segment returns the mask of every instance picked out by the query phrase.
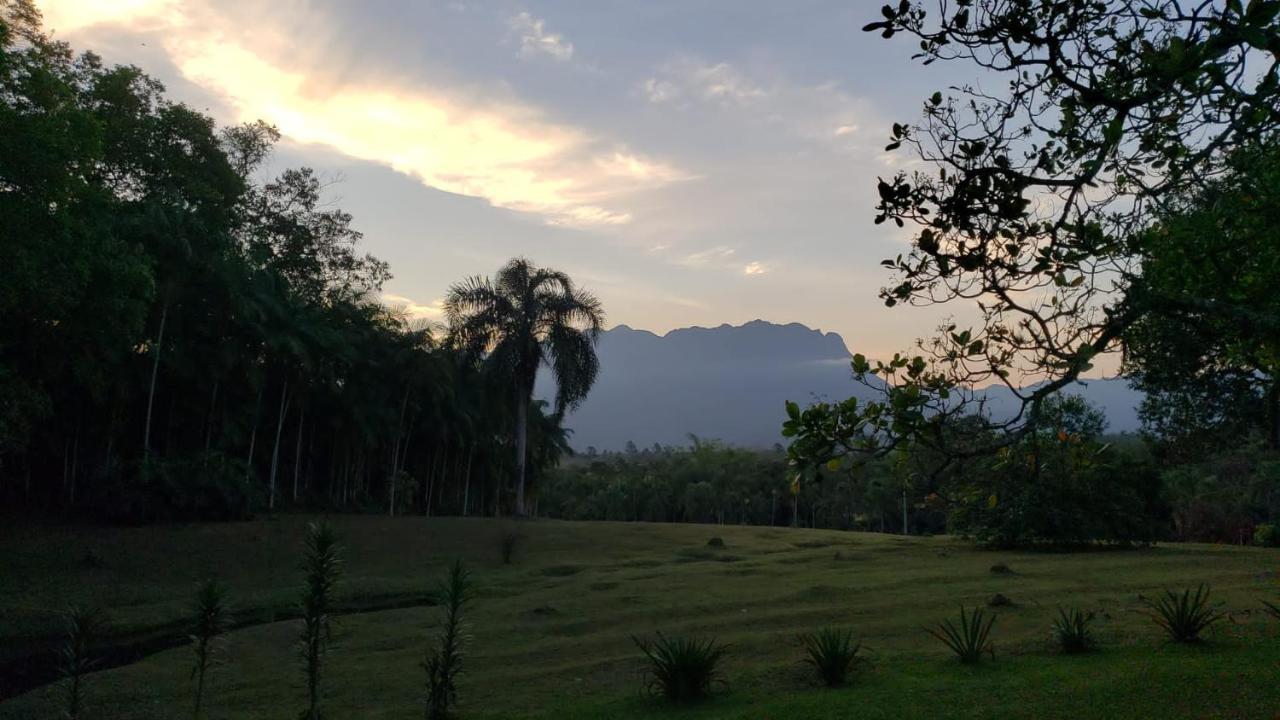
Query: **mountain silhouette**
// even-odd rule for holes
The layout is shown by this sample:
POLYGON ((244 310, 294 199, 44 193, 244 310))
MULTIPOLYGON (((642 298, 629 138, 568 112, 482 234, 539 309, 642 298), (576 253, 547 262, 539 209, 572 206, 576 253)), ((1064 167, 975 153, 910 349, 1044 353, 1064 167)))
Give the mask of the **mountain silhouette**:
MULTIPOLYGON (((673 330, 663 335, 620 325, 602 334, 597 348, 601 365, 600 376, 585 402, 566 419, 574 449, 622 450, 630 440, 638 446, 687 445, 689 434, 745 447, 769 447, 784 441, 780 433, 787 399, 804 405, 819 400, 841 400, 851 396, 874 398, 879 394, 852 379, 850 367, 851 354, 842 336, 793 323, 783 325, 757 320, 739 326, 693 327, 673 330)), ((1137 429, 1136 406, 1139 396, 1120 380, 1094 380, 1068 391, 1081 394, 1107 411, 1113 432, 1137 429)), ((1013 408, 1007 389, 991 388, 989 406, 995 416, 1013 408)), ((535 395, 549 399, 555 391, 548 372, 540 374, 535 395)))

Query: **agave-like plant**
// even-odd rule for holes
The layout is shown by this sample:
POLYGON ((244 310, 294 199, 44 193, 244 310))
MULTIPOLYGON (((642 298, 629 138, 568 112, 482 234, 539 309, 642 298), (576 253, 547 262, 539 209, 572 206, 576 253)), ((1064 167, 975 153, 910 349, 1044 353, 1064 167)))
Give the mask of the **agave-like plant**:
POLYGON ((1201 584, 1193 591, 1189 588, 1179 593, 1168 591, 1157 601, 1148 603, 1151 610, 1153 620, 1164 629, 1173 641, 1183 643, 1191 643, 1199 641, 1204 631, 1224 618, 1225 614, 1221 608, 1209 602, 1210 590, 1207 585, 1201 584))
POLYGON ((195 685, 193 718, 199 718, 206 684, 206 676, 209 669, 220 662, 224 635, 231 627, 231 619, 228 607, 226 591, 214 578, 203 583, 197 592, 194 607, 194 619, 189 637, 193 644, 194 660, 191 677, 195 685))
POLYGON ((1092 633, 1091 626, 1095 616, 1092 612, 1086 613, 1078 608, 1067 609, 1059 607, 1059 615, 1053 624, 1053 634, 1061 650, 1068 654, 1076 654, 1090 651, 1096 646, 1092 633))
POLYGON ((926 628, 929 633, 947 646, 964 663, 971 664, 979 662, 984 654, 989 654, 994 660, 994 647, 990 640, 990 633, 995 620, 995 615, 987 616, 981 607, 975 607, 969 612, 961 605, 958 626, 948 619, 933 628, 926 628))
POLYGON ((800 636, 800 641, 806 653, 804 661, 815 669, 823 683, 828 687, 837 687, 845 684, 855 665, 866 660, 858 656, 862 645, 853 640, 853 632, 849 630, 840 630, 833 628, 824 628, 814 633, 807 633, 800 636))
POLYGON ((651 693, 661 695, 674 702, 689 702, 703 698, 710 694, 714 685, 722 682, 719 666, 728 651, 713 639, 667 638, 659 632, 654 641, 633 637, 633 640, 649 661, 650 682, 647 687, 651 693))

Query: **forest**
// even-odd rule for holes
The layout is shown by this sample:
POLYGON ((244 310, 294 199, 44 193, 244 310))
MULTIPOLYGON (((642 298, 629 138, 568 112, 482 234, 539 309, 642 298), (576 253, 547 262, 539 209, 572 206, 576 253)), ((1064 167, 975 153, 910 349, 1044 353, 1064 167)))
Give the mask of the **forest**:
POLYGON ((253 513, 301 508, 387 513, 502 514, 514 508, 516 412, 528 414, 528 475, 535 480, 568 449, 555 407, 516 402, 511 369, 487 362, 462 337, 383 304, 379 291, 391 272, 386 264, 362 252, 352 217, 330 204, 321 172, 298 167, 261 178, 279 131, 263 122, 219 128, 210 117, 167 99, 164 87, 134 66, 114 66, 48 38, 30 4, 7 4, 0 41, 0 246, 7 259, 0 297, 0 504, 26 514, 128 523, 249 518, 253 513))

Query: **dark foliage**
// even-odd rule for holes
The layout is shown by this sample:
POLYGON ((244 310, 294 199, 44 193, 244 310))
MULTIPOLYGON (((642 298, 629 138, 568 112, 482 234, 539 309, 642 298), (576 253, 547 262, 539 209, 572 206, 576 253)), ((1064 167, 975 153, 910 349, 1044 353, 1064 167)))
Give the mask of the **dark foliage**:
POLYGON ((1209 600, 1210 592, 1208 586, 1201 584, 1193 591, 1189 588, 1179 593, 1165 591, 1164 595, 1156 601, 1148 603, 1153 619, 1168 635, 1172 641, 1182 643, 1192 643, 1199 642, 1204 631, 1225 618, 1225 614, 1217 605, 1211 605, 1209 600))
POLYGON ((225 590, 214 578, 203 583, 197 592, 194 605, 194 619, 189 636, 193 644, 194 660, 191 676, 195 683, 193 717, 199 718, 205 692, 207 675, 210 669, 221 661, 225 634, 230 628, 232 623, 225 590))
POLYGON ((323 720, 321 709, 324 660, 331 642, 332 611, 335 589, 339 580, 341 563, 336 535, 327 523, 322 521, 310 524, 306 540, 302 565, 304 586, 301 602, 302 625, 299 635, 299 650, 307 691, 307 708, 299 716, 304 720, 323 720))
POLYGON ((800 635, 800 641, 806 654, 804 661, 814 668, 823 684, 829 687, 838 687, 846 684, 852 671, 866 659, 859 657, 862 643, 854 642, 852 630, 840 630, 832 628, 824 628, 816 632, 800 635))
POLYGON ((1095 648, 1095 643, 1091 628, 1095 617, 1092 612, 1087 613, 1077 608, 1067 609, 1059 607, 1059 613, 1053 624, 1052 629, 1054 639, 1061 651, 1067 654, 1077 654, 1087 652, 1095 648))
POLYGON ((80 720, 84 715, 84 690, 85 676, 95 668, 96 662, 94 657, 95 645, 105 628, 105 618, 99 609, 72 606, 65 615, 65 636, 61 654, 61 674, 68 683, 64 711, 68 720, 80 720))
POLYGON ((715 684, 722 682, 719 666, 725 657, 726 648, 716 643, 715 639, 669 638, 658 632, 655 640, 649 640, 633 637, 634 641, 648 661, 649 691, 676 703, 687 703, 707 697, 712 691, 715 684))
POLYGON ((990 640, 990 633, 995 620, 995 615, 987 615, 980 607, 975 607, 969 612, 962 605, 960 609, 958 625, 949 620, 945 620, 934 628, 928 628, 927 631, 951 650, 962 663, 973 664, 980 662, 983 655, 990 655, 994 660, 994 647, 990 640))

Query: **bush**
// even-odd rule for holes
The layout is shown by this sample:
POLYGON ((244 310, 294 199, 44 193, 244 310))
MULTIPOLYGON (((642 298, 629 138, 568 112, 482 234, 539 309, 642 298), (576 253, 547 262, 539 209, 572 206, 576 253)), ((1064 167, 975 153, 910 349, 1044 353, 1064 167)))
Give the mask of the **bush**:
POLYGON ((713 639, 703 639, 667 638, 659 632, 654 642, 634 637, 633 640, 649 661, 649 692, 663 696, 672 702, 689 702, 706 697, 711 693, 713 685, 721 681, 719 666, 726 653, 726 648, 717 644, 713 639))
POLYGON ((958 626, 947 619, 934 628, 927 629, 929 633, 942 642, 956 655, 962 663, 971 664, 980 662, 982 656, 989 653, 994 660, 994 648, 990 640, 990 632, 995 620, 994 615, 988 617, 980 607, 974 607, 970 613, 961 605, 958 626))
POLYGON ((1159 601, 1147 603, 1153 612, 1153 620, 1164 629, 1173 641, 1183 643, 1199 642, 1202 633, 1225 616, 1222 610, 1209 604, 1209 587, 1202 584, 1193 592, 1187 588, 1180 594, 1167 590, 1159 601))
POLYGON ((830 628, 824 628, 815 633, 801 635, 800 640, 807 656, 804 661, 815 669, 823 683, 828 687, 837 687, 845 684, 855 665, 864 659, 858 657, 862 645, 853 641, 853 632, 848 630, 842 631, 830 628))
POLYGON ((261 489, 245 481, 245 471, 243 463, 220 453, 212 452, 184 458, 153 458, 142 461, 132 469, 112 468, 106 475, 93 479, 79 512, 91 519, 124 524, 146 524, 172 522, 247 520, 261 505, 261 489))
POLYGON ((457 700, 456 680, 462 669, 462 647, 466 640, 465 632, 462 622, 462 608, 470 597, 469 576, 459 560, 454 562, 446 582, 442 584, 438 596, 445 613, 443 628, 438 639, 437 646, 429 652, 422 666, 426 673, 426 708, 425 717, 429 720, 441 720, 448 717, 450 708, 457 700))
POLYGON ((1095 643, 1092 635, 1091 626, 1095 616, 1092 612, 1086 614, 1082 610, 1075 608, 1068 610, 1059 607, 1059 617, 1053 622, 1053 635, 1061 651, 1067 654, 1077 654, 1087 652, 1095 648, 1095 643))
POLYGON ((1280 535, 1275 524, 1269 523, 1263 523, 1256 526, 1253 535, 1253 544, 1258 546, 1269 547, 1275 547, 1280 546, 1280 535))

